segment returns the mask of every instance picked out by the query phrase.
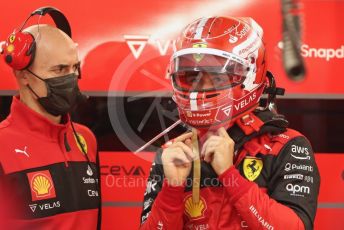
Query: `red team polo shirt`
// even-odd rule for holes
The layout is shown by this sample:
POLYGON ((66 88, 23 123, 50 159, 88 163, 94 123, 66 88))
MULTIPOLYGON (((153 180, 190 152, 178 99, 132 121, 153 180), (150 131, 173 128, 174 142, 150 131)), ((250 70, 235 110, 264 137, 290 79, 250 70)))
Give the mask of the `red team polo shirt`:
POLYGON ((10 115, 0 123, 0 214, 1 226, 11 229, 96 229, 97 225, 100 203, 100 195, 98 187, 96 139, 90 130, 84 126, 77 124, 73 124, 81 143, 77 142, 68 116, 64 116, 62 124, 56 124, 32 110, 20 101, 18 97, 13 97, 10 115), (84 146, 90 163, 85 156, 80 144, 84 146))

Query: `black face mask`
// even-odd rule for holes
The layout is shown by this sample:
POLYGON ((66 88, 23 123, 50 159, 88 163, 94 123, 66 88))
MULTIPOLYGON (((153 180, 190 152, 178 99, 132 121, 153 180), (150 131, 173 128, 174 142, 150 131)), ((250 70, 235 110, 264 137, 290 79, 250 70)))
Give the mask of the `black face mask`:
POLYGON ((29 85, 27 85, 30 90, 38 97, 38 101, 47 112, 55 116, 64 115, 70 112, 76 103, 85 97, 81 93, 78 86, 78 76, 74 73, 63 76, 46 79, 40 77, 27 69, 27 71, 39 79, 45 82, 47 89, 47 97, 39 97, 32 89, 29 85))

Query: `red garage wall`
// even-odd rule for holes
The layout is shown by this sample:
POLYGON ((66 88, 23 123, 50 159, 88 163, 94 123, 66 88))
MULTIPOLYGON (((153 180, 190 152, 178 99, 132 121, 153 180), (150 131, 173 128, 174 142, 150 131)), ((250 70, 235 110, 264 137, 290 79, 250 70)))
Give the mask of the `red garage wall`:
MULTIPOLYGON (((296 83, 287 78, 283 70, 281 62, 281 51, 278 45, 282 38, 282 26, 280 1, 272 0, 249 0, 245 1, 237 0, 182 0, 166 1, 146 0, 142 1, 132 0, 123 1, 115 0, 83 1, 79 0, 71 1, 49 1, 33 0, 19 2, 10 2, 3 4, 0 17, 0 41, 5 39, 15 28, 19 27, 29 12, 43 5, 53 5, 63 11, 69 19, 72 27, 73 37, 79 45, 80 55, 83 65, 83 78, 80 83, 81 89, 91 94, 106 95, 110 91, 117 95, 123 92, 170 92, 168 81, 165 77, 166 67, 176 34, 189 22, 201 16, 217 15, 252 16, 264 29, 265 39, 269 56, 270 69, 276 76, 278 84, 286 87, 287 93, 301 97, 312 95, 319 95, 325 97, 332 95, 342 97, 344 90, 344 78, 337 76, 341 72, 344 55, 344 32, 341 28, 344 20, 344 1, 338 0, 300 0, 304 15, 302 19, 303 37, 302 55, 305 57, 308 70, 304 81, 296 83)), ((5 94, 16 88, 10 69, 1 60, 0 65, 0 74, 2 81, 0 85, 0 93, 5 94)), ((49 21, 49 17, 44 17, 41 22, 49 21)), ((30 23, 37 23, 37 18, 33 18, 30 23)))

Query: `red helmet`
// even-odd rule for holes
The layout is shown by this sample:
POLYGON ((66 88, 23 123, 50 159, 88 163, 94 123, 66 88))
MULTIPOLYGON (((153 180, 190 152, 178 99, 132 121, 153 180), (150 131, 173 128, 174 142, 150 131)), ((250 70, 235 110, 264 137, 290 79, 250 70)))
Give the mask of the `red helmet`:
POLYGON ((252 111, 258 106, 260 98, 266 85, 266 75, 265 50, 262 37, 263 33, 262 29, 252 18, 216 17, 201 18, 188 25, 182 32, 176 42, 175 51, 171 58, 169 69, 173 87, 173 99, 177 104, 181 120, 193 127, 208 129, 222 127, 228 128, 237 119, 252 111))

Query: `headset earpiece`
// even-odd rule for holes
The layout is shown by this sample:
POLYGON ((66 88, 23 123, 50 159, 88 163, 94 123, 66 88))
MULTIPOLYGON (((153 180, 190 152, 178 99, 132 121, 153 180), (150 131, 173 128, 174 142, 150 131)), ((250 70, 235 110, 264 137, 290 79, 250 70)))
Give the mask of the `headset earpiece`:
POLYGON ((24 32, 18 31, 20 32, 13 32, 8 38, 5 43, 3 52, 6 63, 14 69, 19 70, 26 68, 31 62, 32 56, 34 52, 34 50, 29 51, 33 44, 35 43, 34 38, 30 33, 24 32))
POLYGON ((22 32, 23 29, 26 23, 32 16, 37 15, 43 16, 49 14, 53 20, 57 28, 63 31, 69 36, 71 37, 71 29, 69 23, 67 19, 58 9, 51 7, 42 7, 32 12, 29 17, 25 20, 23 24, 19 30, 15 30, 7 39, 3 47, 1 55, 4 55, 5 62, 11 67, 16 70, 21 70, 27 68, 33 61, 35 56, 36 44, 35 39, 33 35, 27 32, 22 32))

